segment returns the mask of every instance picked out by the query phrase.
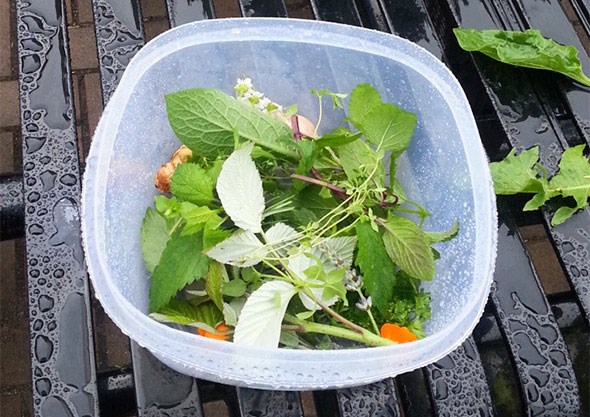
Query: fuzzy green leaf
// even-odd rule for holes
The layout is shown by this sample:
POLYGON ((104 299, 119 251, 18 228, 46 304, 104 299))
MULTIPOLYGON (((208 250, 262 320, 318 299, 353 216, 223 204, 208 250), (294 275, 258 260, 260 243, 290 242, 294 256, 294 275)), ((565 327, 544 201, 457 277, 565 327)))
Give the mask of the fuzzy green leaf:
POLYGON ((584 74, 578 55, 578 50, 572 46, 563 46, 548 38, 544 38, 539 30, 530 29, 523 32, 518 31, 486 30, 480 31, 469 29, 454 28, 453 30, 461 48, 467 51, 478 51, 492 58, 505 63, 517 66, 554 71, 565 75, 586 86, 590 86, 590 78, 584 74))
POLYGON ((205 289, 209 298, 213 301, 220 311, 223 311, 223 304, 222 289, 224 266, 218 262, 210 260, 209 265, 209 269, 206 275, 205 280, 205 289))
POLYGON ((185 201, 193 203, 197 205, 205 206, 213 200, 213 191, 214 183, 203 168, 196 164, 190 163, 185 163, 179 165, 176 169, 171 179, 171 193, 178 198, 185 201))
POLYGON ((228 155, 234 150, 235 140, 236 133, 240 138, 248 140, 275 152, 293 159, 299 159, 291 144, 291 140, 293 133, 289 126, 237 100, 218 90, 197 88, 181 91, 166 95, 166 104, 169 122, 173 130, 180 140, 196 154, 214 158, 221 155, 228 155))
POLYGON ((239 279, 233 279, 222 283, 222 293, 227 296, 237 298, 235 297, 240 297, 244 295, 246 291, 247 285, 245 282, 239 279))
POLYGON ((142 222, 141 233, 141 249, 145 265, 147 270, 152 274, 159 261, 169 239, 168 229, 166 220, 153 209, 152 208, 148 208, 142 222))
POLYGON ((512 149, 508 156, 501 161, 491 163, 490 168, 496 194, 503 195, 511 195, 521 193, 536 193, 541 192, 546 189, 547 183, 546 179, 539 176, 540 172, 535 167, 539 158, 539 147, 535 147, 523 151, 518 155, 516 155, 516 149, 512 149))
POLYGON ((214 332, 215 327, 223 321, 223 315, 213 302, 206 302, 196 306, 186 301, 182 301, 173 299, 155 313, 151 313, 150 316, 160 322, 169 322, 201 328, 208 331, 214 332))
POLYGON ((392 261, 399 265, 403 271, 416 278, 424 280, 431 280, 434 276, 435 271, 434 256, 429 243, 429 239, 419 226, 409 219, 397 216, 392 216, 384 225, 384 229, 383 240, 386 250, 392 261))
POLYGON ((183 229, 183 234, 191 234, 202 230, 207 226, 213 229, 219 227, 223 220, 218 214, 218 210, 212 210, 205 206, 197 206, 191 203, 183 202, 181 205, 180 213, 186 223, 183 229))
POLYGON ((384 179, 384 168, 382 162, 383 152, 378 152, 374 150, 364 141, 359 140, 337 148, 336 151, 340 159, 343 168, 348 179, 352 181, 366 178, 376 163, 381 165, 374 177, 373 183, 377 187, 382 187, 384 179))
POLYGON ((364 278, 364 284, 367 294, 372 297, 373 304, 380 312, 385 312, 392 297, 396 274, 396 268, 387 253, 382 239, 379 233, 373 230, 371 226, 368 222, 358 222, 356 227, 358 251, 355 262, 360 268, 364 278))
POLYGON ((169 240, 163 252, 159 263, 156 267, 151 277, 151 284, 149 296, 149 312, 158 312, 176 293, 187 285, 203 277, 208 270, 209 264, 209 260, 202 252, 202 233, 183 236, 177 231, 169 240))
POLYGON ((329 133, 325 134, 319 138, 315 139, 314 142, 318 147, 335 147, 342 146, 355 141, 361 137, 363 133, 354 133, 347 129, 343 127, 339 127, 329 133))

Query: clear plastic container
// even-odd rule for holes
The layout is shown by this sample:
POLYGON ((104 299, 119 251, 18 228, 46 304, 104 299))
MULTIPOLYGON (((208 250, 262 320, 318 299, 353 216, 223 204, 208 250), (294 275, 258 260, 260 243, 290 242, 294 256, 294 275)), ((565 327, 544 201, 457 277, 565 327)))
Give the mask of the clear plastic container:
MULTIPOLYGON (((364 384, 416 369, 439 359, 451 352, 470 334, 482 314, 491 283, 496 247, 496 217, 494 195, 487 161, 468 102, 457 80, 439 60, 409 41, 380 32, 324 22, 283 19, 224 19, 187 24, 170 30, 147 44, 132 60, 106 108, 95 133, 85 172, 82 203, 83 236, 90 276, 102 306, 122 331, 173 369, 189 375, 230 384, 269 389, 313 389, 343 387, 364 384), (424 286, 432 293, 432 318, 426 328, 428 336, 416 342, 387 347, 321 351, 243 347, 180 331, 154 321, 147 316, 149 276, 144 267, 140 250, 140 227, 143 215, 157 193, 153 185, 154 174, 180 144, 168 124, 163 95, 187 88, 204 87, 219 88, 231 94, 237 77, 251 76, 257 89, 284 106, 297 103, 301 114, 315 120, 318 102, 308 93, 313 87, 348 93, 358 83, 370 82, 384 98, 418 115, 418 127, 398 172, 407 192, 433 213, 425 225, 428 230, 448 230, 458 218, 461 229, 456 239, 438 246, 442 257, 437 263, 437 276, 424 286)), ((343 112, 323 121, 326 130, 342 122, 343 112)))

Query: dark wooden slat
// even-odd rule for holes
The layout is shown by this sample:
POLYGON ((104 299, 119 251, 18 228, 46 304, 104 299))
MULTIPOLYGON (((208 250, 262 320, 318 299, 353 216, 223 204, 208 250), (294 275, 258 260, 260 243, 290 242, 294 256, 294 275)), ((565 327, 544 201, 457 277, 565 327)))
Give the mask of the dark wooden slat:
POLYGON ((23 186, 22 175, 18 174, 11 174, 7 175, 0 175, 0 241, 13 239, 24 236, 24 209, 23 186))
POLYGON ((239 0, 241 12, 244 17, 287 17, 287 9, 283 0, 239 0))
POLYGON ((474 414, 482 417, 493 416, 494 412, 488 386, 485 375, 483 366, 473 338, 469 337, 465 342, 449 355, 435 363, 424 368, 427 375, 434 400, 434 405, 437 415, 444 416, 453 416, 474 415, 473 410, 477 410, 474 414))
POLYGON ((240 411, 242 416, 247 417, 253 416, 260 417, 272 417, 276 416, 287 417, 304 417, 298 392, 288 391, 271 391, 246 388, 238 388, 238 398, 240 411))
POLYGON ((358 26, 362 26, 361 18, 357 6, 353 0, 310 0, 313 12, 317 20, 321 20, 358 26))
POLYGON ((172 27, 191 22, 215 18, 215 9, 213 0, 166 0, 167 9, 171 28, 172 27))
POLYGON ((522 244, 522 240, 506 203, 506 199, 500 199, 498 203, 501 222, 499 230, 498 251, 494 281, 492 287, 491 296, 502 331, 508 341, 513 361, 518 372, 522 393, 526 400, 525 404, 526 414, 530 416, 578 416, 581 411, 579 392, 572 365, 564 341, 535 272, 529 263, 529 257, 522 244))
POLYGON ((116 0, 93 0, 93 5, 96 41, 98 50, 100 72, 103 95, 103 103, 106 103, 114 91, 129 61, 145 43, 139 0, 120 1, 116 0))
POLYGON ((26 249, 30 323, 33 406, 35 415, 50 416, 98 416, 98 409, 95 366, 89 307, 89 290, 80 237, 79 203, 80 199, 80 181, 74 117, 64 1, 47 1, 41 2, 16 1, 20 97, 23 145, 23 187, 25 206, 26 249))
POLYGON ((337 396, 341 417, 401 417, 401 413, 400 404, 393 379, 389 378, 388 379, 364 386, 348 388, 337 390, 337 396))
POLYGON ((164 365, 145 349, 132 342, 131 346, 134 360, 134 377, 136 382, 138 417, 159 417, 164 415, 168 417, 202 417, 203 413, 195 378, 177 373, 164 365))

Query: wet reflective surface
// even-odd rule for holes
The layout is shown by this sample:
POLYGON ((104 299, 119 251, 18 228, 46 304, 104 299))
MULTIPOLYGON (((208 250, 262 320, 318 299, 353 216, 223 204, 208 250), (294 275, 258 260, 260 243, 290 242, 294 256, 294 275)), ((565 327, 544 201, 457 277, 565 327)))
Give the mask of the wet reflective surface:
POLYGON ((338 390, 337 395, 340 411, 342 417, 401 417, 401 413, 400 404, 393 379, 387 379, 379 382, 360 387, 356 387, 338 390))
POLYGON ((244 388, 238 388, 238 397, 240 413, 244 416, 271 417, 280 415, 286 417, 303 417, 303 413, 298 393, 286 391, 267 391, 244 388))
POLYGON ((17 4, 18 35, 23 146, 23 178, 31 334, 33 377, 33 404, 36 414, 44 417, 65 416, 92 416, 98 414, 97 408, 93 346, 89 329, 88 289, 80 239, 78 206, 80 189, 75 130, 73 118, 72 97, 62 3, 52 4, 48 2, 33 4, 22 1, 17 4))
POLYGON ((215 18, 214 4, 212 0, 166 0, 166 4, 168 9, 168 13, 170 17, 170 25, 173 27, 189 22, 215 18))

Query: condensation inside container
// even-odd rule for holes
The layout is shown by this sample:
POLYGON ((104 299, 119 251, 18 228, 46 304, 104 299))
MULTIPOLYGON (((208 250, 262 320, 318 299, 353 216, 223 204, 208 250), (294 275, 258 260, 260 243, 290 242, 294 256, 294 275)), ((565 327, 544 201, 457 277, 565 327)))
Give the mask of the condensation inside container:
MULTIPOLYGON (((460 221, 460 233, 456 239, 436 246, 441 254, 434 280, 423 285, 432 293, 433 320, 426 326, 429 335, 442 329, 456 317, 468 298, 473 284, 475 251, 475 223, 473 191, 465 153, 457 126, 462 121, 453 119, 452 106, 426 78, 406 65, 388 58, 348 49, 303 43, 260 41, 228 42, 190 46, 165 56, 145 72, 135 87, 125 108, 114 145, 107 184, 106 209, 106 246, 113 279, 124 296, 141 311, 147 311, 149 279, 141 258, 140 243, 141 222, 147 207, 152 205, 156 191, 153 184, 154 174, 162 163, 166 162, 180 143, 175 137, 167 121, 164 95, 179 90, 199 87, 218 88, 232 95, 236 78, 250 77, 257 89, 274 101, 286 106, 297 103, 300 113, 315 121, 318 113, 318 99, 309 93, 312 88, 348 93, 359 83, 370 83, 381 93, 384 100, 392 102, 417 115, 418 125, 409 150, 401 159, 397 174, 409 197, 423 206, 433 214, 425 223, 425 229, 435 231, 449 230, 456 221, 460 221)), ((340 109, 332 110, 330 100, 324 100, 325 112, 321 130, 325 132, 341 124, 345 113, 340 109)))

